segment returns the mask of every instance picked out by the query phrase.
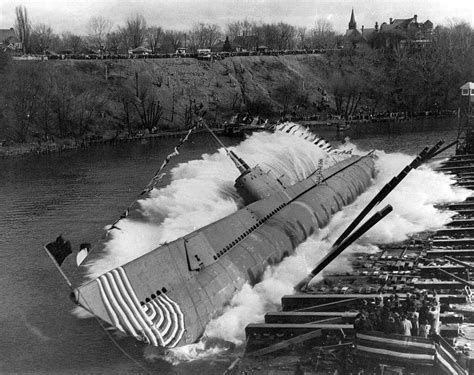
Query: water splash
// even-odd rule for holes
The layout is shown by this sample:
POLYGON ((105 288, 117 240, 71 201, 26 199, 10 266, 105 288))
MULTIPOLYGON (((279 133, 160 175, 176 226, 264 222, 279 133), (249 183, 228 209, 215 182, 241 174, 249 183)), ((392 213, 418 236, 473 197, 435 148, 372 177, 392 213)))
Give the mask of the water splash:
MULTIPOLYGON (((165 242, 169 242, 235 212, 242 204, 233 184, 239 173, 223 149, 211 155, 205 154, 199 159, 180 164, 171 170, 171 183, 165 187, 153 190, 148 198, 139 201, 139 211, 145 220, 123 219, 117 225, 121 230, 110 230, 108 239, 101 253, 101 257, 86 265, 90 278, 96 277, 153 250, 165 242)), ((264 132, 254 134, 237 146, 231 149, 251 166, 259 164, 264 171, 268 172, 290 184, 300 181, 316 170, 321 162, 325 168, 348 154, 339 154, 327 147, 321 148, 314 145, 314 139, 305 138, 305 133, 294 135, 277 129, 274 133, 264 132)), ((293 124, 295 130, 300 127, 293 124)))

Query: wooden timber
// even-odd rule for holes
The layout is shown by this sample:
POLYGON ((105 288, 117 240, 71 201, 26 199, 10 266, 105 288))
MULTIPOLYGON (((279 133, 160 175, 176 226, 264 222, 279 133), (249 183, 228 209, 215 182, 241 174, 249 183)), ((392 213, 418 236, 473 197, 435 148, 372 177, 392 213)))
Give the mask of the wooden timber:
POLYGON ((437 230, 434 234, 436 236, 448 236, 452 237, 467 236, 473 236, 474 238, 474 227, 464 227, 462 228, 445 228, 437 230))
POLYGON ((311 312, 289 311, 283 311, 281 312, 270 312, 265 315, 265 323, 273 323, 282 324, 295 323, 299 324, 314 323, 323 320, 333 318, 339 318, 346 323, 353 324, 358 312, 345 311, 343 312, 311 312))
POLYGON ((464 247, 469 246, 473 246, 474 244, 474 238, 466 238, 446 239, 437 238, 432 241, 433 246, 440 247, 449 247, 460 246, 464 247))
POLYGON ((473 227, 474 225, 474 219, 470 219, 465 218, 467 219, 455 219, 447 224, 446 225, 450 227, 473 227))

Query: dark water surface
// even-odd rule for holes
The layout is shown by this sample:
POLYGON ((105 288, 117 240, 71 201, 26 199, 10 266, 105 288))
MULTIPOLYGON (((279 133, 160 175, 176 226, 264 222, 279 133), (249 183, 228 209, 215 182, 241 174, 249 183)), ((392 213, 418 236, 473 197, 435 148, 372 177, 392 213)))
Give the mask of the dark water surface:
MULTIPOLYGON (((136 197, 179 140, 171 138, 143 144, 132 143, 79 150, 59 155, 29 156, 0 160, 0 325, 0 374, 142 374, 146 372, 117 349, 94 319, 78 319, 70 313, 74 304, 68 299, 69 289, 42 249, 42 245, 54 239, 59 234, 70 240, 75 251, 81 242, 95 242, 104 234, 103 228, 114 221, 136 197)), ((456 131, 450 129, 400 135, 367 137, 353 142, 366 150, 374 148, 392 152, 418 153, 426 144, 433 144, 441 138, 449 141, 455 139, 456 131)), ((149 362, 143 358, 144 347, 134 339, 121 339, 120 343, 131 356, 151 373, 178 374, 192 374, 197 372, 220 373, 231 363, 210 361, 172 366, 162 361, 149 362)), ((208 135, 193 136, 181 149, 181 154, 172 162, 181 162, 198 158, 204 153, 213 153, 217 147, 208 135)), ((63 266, 67 275, 74 272, 74 260, 71 256, 63 266)), ((229 145, 238 141, 234 139, 222 139, 229 145)), ((334 135, 326 130, 324 134, 328 140, 334 135)))

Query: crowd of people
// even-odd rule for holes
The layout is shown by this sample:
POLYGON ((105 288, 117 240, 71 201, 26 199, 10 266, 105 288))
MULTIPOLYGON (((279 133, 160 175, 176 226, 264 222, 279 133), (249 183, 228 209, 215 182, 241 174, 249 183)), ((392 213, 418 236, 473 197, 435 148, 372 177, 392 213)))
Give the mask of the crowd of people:
POLYGON ((366 333, 372 331, 379 331, 388 334, 399 334, 407 336, 429 337, 431 335, 439 334, 439 326, 440 306, 436 296, 430 296, 425 292, 413 294, 407 294, 406 299, 401 299, 397 294, 387 297, 377 297, 371 300, 362 300, 360 303, 359 312, 354 323, 355 330, 359 333, 366 333))

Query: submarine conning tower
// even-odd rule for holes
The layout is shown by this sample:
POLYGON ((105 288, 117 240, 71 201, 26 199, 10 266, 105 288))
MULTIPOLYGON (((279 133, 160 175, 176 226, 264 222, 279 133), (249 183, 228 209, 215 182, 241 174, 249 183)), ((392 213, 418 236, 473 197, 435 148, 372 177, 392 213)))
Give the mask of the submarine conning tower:
POLYGON ((275 193, 283 192, 286 188, 280 180, 272 176, 269 172, 265 172, 261 167, 257 166, 250 168, 246 162, 236 155, 233 151, 229 151, 229 156, 234 162, 241 173, 241 174, 235 181, 235 188, 244 201, 244 204, 247 205, 254 202, 268 197, 275 193))

